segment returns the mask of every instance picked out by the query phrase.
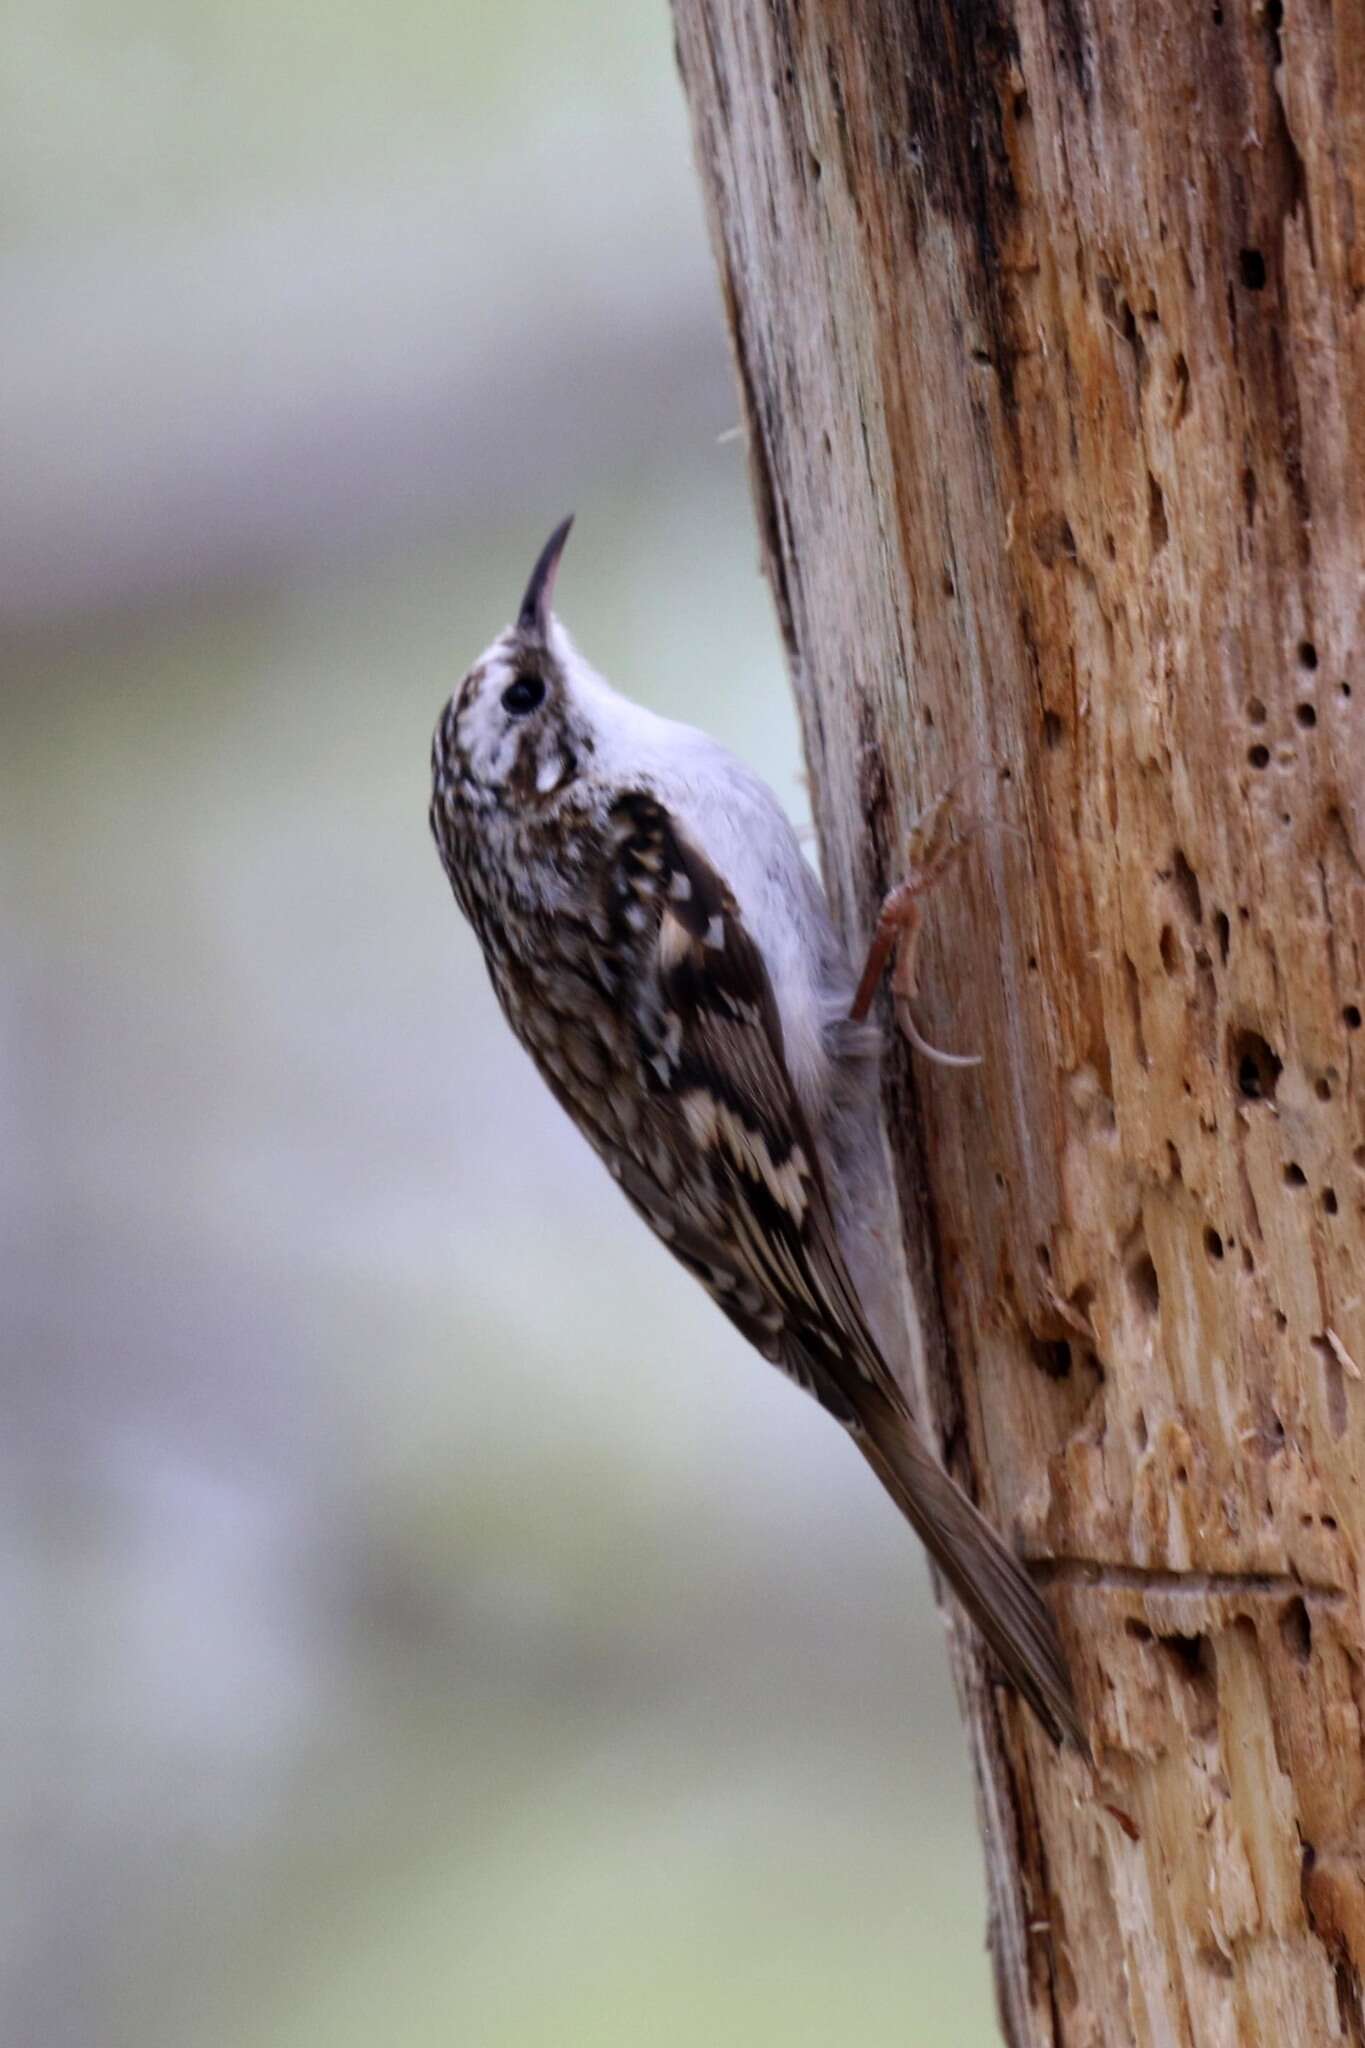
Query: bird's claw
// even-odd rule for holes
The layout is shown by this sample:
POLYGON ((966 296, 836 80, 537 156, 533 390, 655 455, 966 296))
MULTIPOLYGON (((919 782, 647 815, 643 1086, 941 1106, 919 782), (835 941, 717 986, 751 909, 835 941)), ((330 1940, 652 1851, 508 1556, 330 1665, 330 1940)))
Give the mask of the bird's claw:
POLYGON ((910 1044, 928 1059, 951 1068, 969 1068, 981 1064, 981 1056, 949 1053, 930 1044, 918 1030, 910 1005, 917 992, 917 953, 922 924, 922 900, 957 860, 980 823, 974 815, 960 811, 960 781, 945 792, 918 817, 906 841, 907 872, 903 880, 885 895, 850 1015, 855 1022, 864 1020, 893 950, 892 993, 898 1024, 910 1044))

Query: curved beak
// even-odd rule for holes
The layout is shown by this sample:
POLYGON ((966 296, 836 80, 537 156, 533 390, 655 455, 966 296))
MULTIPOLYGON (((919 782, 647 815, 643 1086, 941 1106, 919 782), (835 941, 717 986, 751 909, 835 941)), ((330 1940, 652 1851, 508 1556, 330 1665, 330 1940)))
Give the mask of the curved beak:
POLYGON ((542 640, 547 639, 553 589, 558 565, 575 516, 571 513, 554 530, 545 544, 531 573, 518 615, 518 627, 542 640))

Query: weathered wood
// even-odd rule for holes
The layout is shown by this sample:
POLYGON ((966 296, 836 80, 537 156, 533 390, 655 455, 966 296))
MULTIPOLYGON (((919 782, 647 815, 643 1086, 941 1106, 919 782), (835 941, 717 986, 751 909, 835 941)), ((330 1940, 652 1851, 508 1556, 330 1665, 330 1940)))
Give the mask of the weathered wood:
POLYGON ((1013 2043, 1365 2043, 1365 1648, 1358 1563, 1365 1552, 1365 1037, 1365 674, 1359 660, 1365 496, 1365 8, 1357 1, 1150 0, 674 0, 679 48, 740 372, 764 551, 796 682, 827 879, 850 934, 864 940, 915 813, 973 763, 1003 762, 997 810, 1015 829, 984 831, 929 913, 920 1019, 936 1042, 986 1054, 974 1075, 891 1061, 887 1100, 913 1255, 929 1252, 927 1412, 952 1462, 1050 1577, 1098 1762, 1058 1759, 954 1631, 982 1798, 1001 2012, 1013 2043))

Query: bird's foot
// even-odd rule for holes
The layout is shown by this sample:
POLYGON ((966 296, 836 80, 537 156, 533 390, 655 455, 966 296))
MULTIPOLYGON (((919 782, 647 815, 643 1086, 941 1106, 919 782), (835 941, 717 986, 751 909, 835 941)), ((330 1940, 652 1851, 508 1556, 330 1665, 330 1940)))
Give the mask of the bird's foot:
POLYGON ((893 951, 892 992, 898 1024, 912 1046, 930 1060, 951 1068, 969 1068, 980 1064, 981 1056, 949 1053, 928 1043, 919 1031, 910 1006, 917 992, 917 957, 924 899, 959 858, 980 824, 975 815, 962 809, 961 778, 920 815, 907 838, 905 878, 885 895, 850 1015, 854 1022, 864 1020, 893 951))

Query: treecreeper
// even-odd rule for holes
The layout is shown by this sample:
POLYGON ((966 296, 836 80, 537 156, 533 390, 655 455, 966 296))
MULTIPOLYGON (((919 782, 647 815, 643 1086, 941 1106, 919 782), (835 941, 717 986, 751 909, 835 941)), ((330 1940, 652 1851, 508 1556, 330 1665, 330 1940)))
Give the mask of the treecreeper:
POLYGON ((750 768, 698 729, 661 717, 618 694, 581 658, 550 604, 570 520, 553 532, 534 568, 516 619, 473 664, 440 716, 432 748, 431 828, 458 903, 476 932, 502 1012, 553 1094, 603 1160, 625 1197, 757 1350, 808 1391, 843 1427, 918 1534, 1008 1676, 1054 1738, 1087 1747, 1053 1617, 1023 1564, 921 1441, 868 1298, 869 1246, 858 1241, 880 1140, 877 1031, 852 1013, 866 1006, 820 886, 775 795, 750 768))

